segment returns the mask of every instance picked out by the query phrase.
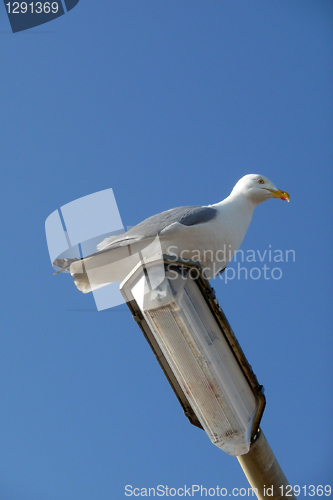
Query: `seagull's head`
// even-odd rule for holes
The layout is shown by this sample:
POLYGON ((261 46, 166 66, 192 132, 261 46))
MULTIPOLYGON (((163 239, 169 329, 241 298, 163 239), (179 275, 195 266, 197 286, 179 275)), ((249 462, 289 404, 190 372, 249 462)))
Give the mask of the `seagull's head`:
POLYGON ((288 193, 284 191, 277 189, 275 185, 266 177, 262 175, 256 174, 248 174, 241 178, 237 183, 233 189, 232 194, 240 194, 244 195, 250 199, 255 205, 257 205, 271 198, 277 198, 290 202, 290 197, 288 193))

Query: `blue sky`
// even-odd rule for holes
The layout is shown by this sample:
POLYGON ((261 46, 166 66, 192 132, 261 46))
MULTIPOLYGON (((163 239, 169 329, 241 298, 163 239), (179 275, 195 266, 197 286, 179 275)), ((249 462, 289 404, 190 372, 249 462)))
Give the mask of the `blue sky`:
POLYGON ((187 422, 175 397, 126 305, 97 313, 92 296, 79 293, 69 276, 53 276, 45 240, 44 221, 52 211, 77 198, 112 187, 125 225, 133 225, 151 215, 175 206, 216 203, 226 197, 238 179, 246 173, 262 173, 292 196, 289 204, 273 199, 257 208, 242 249, 295 249, 296 261, 279 264, 283 274, 281 280, 215 280, 212 286, 261 384, 265 385, 267 404, 261 425, 291 485, 330 484, 332 476, 332 305, 332 236, 329 231, 332 212, 332 2, 323 0, 265 1, 133 1, 123 0, 91 2, 82 0, 70 13, 29 31, 12 34, 4 6, 0 10, 1 126, 2 232, 2 332, 0 338, 1 395, 0 428, 0 499, 7 500, 103 500, 124 498, 125 484, 140 487, 199 485, 207 487, 241 488, 249 486, 237 461, 212 445, 207 436, 187 422))

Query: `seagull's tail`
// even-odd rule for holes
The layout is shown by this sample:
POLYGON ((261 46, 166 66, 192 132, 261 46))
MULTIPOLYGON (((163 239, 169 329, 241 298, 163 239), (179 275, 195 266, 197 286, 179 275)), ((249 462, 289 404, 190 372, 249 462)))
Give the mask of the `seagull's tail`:
POLYGON ((73 262, 70 267, 70 272, 73 279, 74 283, 78 289, 83 293, 88 293, 95 289, 100 287, 92 287, 86 269, 85 263, 85 259, 81 259, 81 260, 77 262, 73 262))
POLYGON ((70 272, 74 282, 78 289, 84 293, 87 293, 93 290, 92 289, 85 269, 84 260, 86 259, 78 258, 68 258, 64 259, 57 259, 53 261, 53 264, 62 269, 54 273, 54 275, 65 272, 70 272), (74 268, 71 268, 72 264, 75 264, 74 268))
POLYGON ((54 275, 64 272, 69 271, 70 266, 73 262, 81 260, 82 259, 76 258, 68 258, 64 259, 56 259, 51 263, 54 264, 56 266, 61 268, 60 270, 54 273, 54 275))
POLYGON ((140 260, 140 255, 136 251, 132 256, 128 246, 118 247, 114 249, 101 251, 81 259, 77 259, 72 261, 69 266, 69 270, 76 286, 82 293, 88 293, 115 282, 119 282, 123 280, 127 274, 131 271, 140 260))
MULTIPOLYGON (((84 293, 88 293, 115 282, 121 282, 128 274, 141 260, 140 251, 147 246, 147 242, 138 244, 121 246, 115 248, 102 250, 82 259, 58 259, 53 263, 62 268, 59 272, 69 271, 77 288, 84 293)), ((159 247, 151 253, 153 255, 162 253, 159 247)))

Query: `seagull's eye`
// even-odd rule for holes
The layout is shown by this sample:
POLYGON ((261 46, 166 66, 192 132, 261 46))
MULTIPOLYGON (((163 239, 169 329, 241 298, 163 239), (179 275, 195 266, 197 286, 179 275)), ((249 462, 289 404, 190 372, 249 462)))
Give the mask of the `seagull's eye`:
POLYGON ((264 180, 262 179, 258 179, 258 183, 263 184, 264 184, 264 180))

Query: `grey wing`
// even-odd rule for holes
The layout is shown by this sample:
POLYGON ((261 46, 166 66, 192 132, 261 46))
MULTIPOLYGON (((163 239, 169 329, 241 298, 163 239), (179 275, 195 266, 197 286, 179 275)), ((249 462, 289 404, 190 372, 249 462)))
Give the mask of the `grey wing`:
POLYGON ((212 220, 216 217, 217 213, 216 209, 212 207, 203 207, 197 206, 199 207, 193 206, 195 207, 182 207, 187 209, 184 211, 182 217, 177 221, 181 224, 187 226, 191 226, 199 224, 208 222, 212 220))
POLYGON ((98 245, 98 250, 111 249, 119 246, 123 246, 137 242, 143 239, 153 238, 160 234, 162 230, 174 223, 177 222, 185 226, 191 226, 204 223, 214 219, 217 215, 217 211, 214 207, 200 206, 189 206, 183 207, 174 208, 153 216, 145 220, 118 237, 112 237, 105 240, 98 245))

